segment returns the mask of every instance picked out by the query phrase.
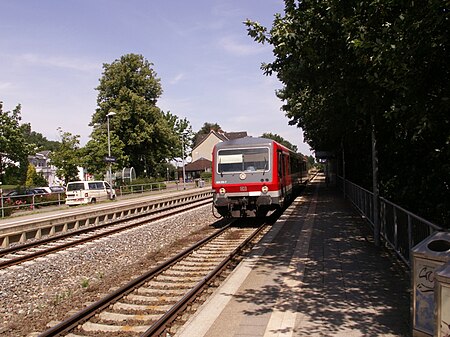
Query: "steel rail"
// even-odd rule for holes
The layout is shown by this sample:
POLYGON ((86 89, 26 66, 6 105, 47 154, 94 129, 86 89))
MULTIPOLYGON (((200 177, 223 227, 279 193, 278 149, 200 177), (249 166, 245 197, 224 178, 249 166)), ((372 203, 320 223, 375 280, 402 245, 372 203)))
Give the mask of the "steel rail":
POLYGON ((146 216, 178 207, 180 207, 201 201, 202 200, 210 199, 212 197, 208 197, 198 200, 192 200, 183 204, 179 204, 173 205, 152 209, 148 212, 144 213, 135 213, 131 215, 126 216, 126 218, 122 218, 108 219, 108 222, 77 229, 72 231, 61 234, 53 235, 43 239, 26 243, 20 244, 16 246, 5 248, 0 248, 0 257, 9 254, 25 249, 31 248, 36 246, 68 237, 76 235, 82 234, 113 225, 120 222, 146 216))
POLYGON ((206 276, 168 311, 146 331, 140 336, 143 337, 158 336, 166 330, 167 326, 177 318, 181 312, 185 310, 189 303, 193 302, 197 296, 210 281, 217 277, 242 250, 258 235, 264 230, 265 226, 263 224, 232 252, 212 271, 206 276))
POLYGON ((230 227, 232 223, 228 224, 208 237, 200 241, 171 258, 160 265, 154 268, 109 294, 103 298, 56 325, 37 336, 40 337, 49 337, 58 336, 63 333, 67 333, 74 328, 88 320, 97 313, 128 294, 145 283, 149 279, 161 273, 190 253, 194 250, 212 240, 221 234, 230 227))
MULTIPOLYGON (((195 200, 181 205, 177 205, 153 210, 153 212, 144 214, 137 214, 125 219, 118 219, 99 225, 92 226, 60 235, 50 237, 45 239, 14 247, 11 247, 4 250, 0 251, 0 257, 13 253, 45 244, 94 231, 136 218, 145 217, 167 211, 171 211, 171 214, 162 214, 151 219, 153 221, 178 213, 178 208, 196 203, 202 206, 210 202, 210 200, 195 200)), ((1 269, 53 253, 54 252, 78 245, 103 237, 107 236, 139 226, 149 221, 148 219, 142 219, 137 222, 130 224, 101 233, 96 234, 86 238, 83 238, 48 248, 44 250, 35 252, 4 261, 0 261, 0 269, 1 269)))

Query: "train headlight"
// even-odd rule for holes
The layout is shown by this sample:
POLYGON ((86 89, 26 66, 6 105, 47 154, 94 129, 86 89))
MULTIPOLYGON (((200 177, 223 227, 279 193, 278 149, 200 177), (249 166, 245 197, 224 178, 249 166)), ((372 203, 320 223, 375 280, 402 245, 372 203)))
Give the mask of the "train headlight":
POLYGON ((267 194, 269 190, 268 186, 264 185, 261 190, 263 194, 267 194))
POLYGON ((225 187, 224 189, 223 187, 219 189, 219 194, 221 195, 225 195, 226 192, 225 187))

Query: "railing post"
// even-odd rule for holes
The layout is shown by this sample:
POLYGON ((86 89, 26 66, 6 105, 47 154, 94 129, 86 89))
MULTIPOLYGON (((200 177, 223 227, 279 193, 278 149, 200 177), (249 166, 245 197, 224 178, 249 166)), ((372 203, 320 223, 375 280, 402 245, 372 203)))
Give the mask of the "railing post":
MULTIPOLYGON (((413 247, 414 242, 413 244, 412 231, 412 220, 410 214, 407 214, 408 220, 408 252, 410 252, 413 247)), ((409 258, 409 255, 408 256, 409 258)), ((409 259, 408 260, 409 262, 409 259)))
POLYGON ((1 206, 1 217, 4 218, 4 207, 3 196, 3 192, 1 188, 0 191, 0 198, 1 202, 0 200, 1 206))
POLYGON ((343 178, 343 196, 345 200, 346 198, 346 179, 345 162, 345 152, 344 148, 343 141, 341 141, 342 147, 342 156, 343 178))
POLYGON ((373 197, 374 227, 374 242, 376 246, 380 246, 381 242, 380 241, 380 234, 379 213, 379 209, 378 205, 379 201, 378 178, 378 160, 376 146, 375 124, 374 120, 374 116, 372 113, 371 119, 371 123, 372 153, 372 163, 373 197))
POLYGON ((398 223, 397 210, 394 206, 393 208, 393 212, 394 224, 394 246, 396 251, 398 251, 399 244, 398 243, 398 223))

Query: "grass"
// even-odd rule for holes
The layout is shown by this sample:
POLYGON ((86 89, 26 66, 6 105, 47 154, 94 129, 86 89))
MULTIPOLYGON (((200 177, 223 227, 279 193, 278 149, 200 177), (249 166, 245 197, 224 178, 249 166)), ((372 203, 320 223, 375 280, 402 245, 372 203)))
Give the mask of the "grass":
POLYGON ((89 278, 83 278, 81 282, 81 284, 82 288, 86 288, 85 289, 89 287, 89 280, 90 282, 89 278))

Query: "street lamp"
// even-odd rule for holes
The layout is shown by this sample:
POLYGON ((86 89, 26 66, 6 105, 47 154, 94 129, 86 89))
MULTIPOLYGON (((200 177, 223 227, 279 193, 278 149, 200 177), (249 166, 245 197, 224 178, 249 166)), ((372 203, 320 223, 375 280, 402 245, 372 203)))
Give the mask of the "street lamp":
MULTIPOLYGON (((110 118, 117 114, 111 110, 106 116, 107 118, 107 126, 108 152, 108 157, 111 157, 110 140, 110 129, 109 122, 110 118)), ((113 162, 109 161, 109 175, 110 193, 110 199, 112 196, 112 163, 113 162)))
POLYGON ((183 189, 186 190, 186 186, 185 183, 186 179, 185 168, 185 160, 184 143, 184 139, 185 133, 182 133, 181 137, 182 145, 182 159, 183 181, 183 189))

